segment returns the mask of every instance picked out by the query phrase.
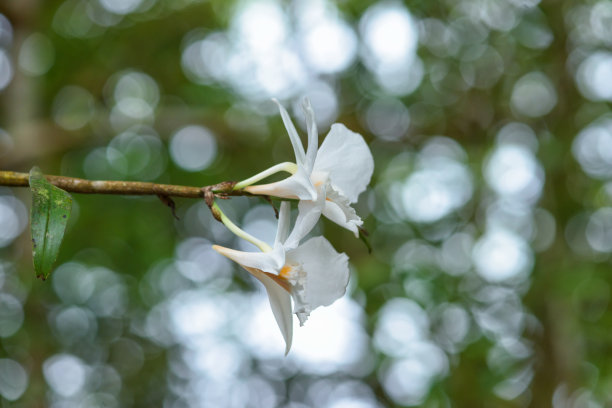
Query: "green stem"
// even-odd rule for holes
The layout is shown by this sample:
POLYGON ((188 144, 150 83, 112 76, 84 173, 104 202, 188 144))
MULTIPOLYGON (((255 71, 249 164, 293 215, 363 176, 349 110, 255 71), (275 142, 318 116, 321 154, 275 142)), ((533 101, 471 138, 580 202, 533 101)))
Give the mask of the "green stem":
POLYGON ((212 210, 218 213, 221 219, 221 222, 233 233, 237 236, 253 244, 259 248, 263 252, 268 252, 272 250, 270 246, 264 242, 254 237, 241 229, 237 226, 222 212, 217 203, 212 204, 212 210))
POLYGON ((234 190, 240 190, 279 172, 284 171, 288 173, 293 174, 297 171, 297 164, 290 162, 284 162, 271 167, 253 176, 238 183, 234 186, 234 190))

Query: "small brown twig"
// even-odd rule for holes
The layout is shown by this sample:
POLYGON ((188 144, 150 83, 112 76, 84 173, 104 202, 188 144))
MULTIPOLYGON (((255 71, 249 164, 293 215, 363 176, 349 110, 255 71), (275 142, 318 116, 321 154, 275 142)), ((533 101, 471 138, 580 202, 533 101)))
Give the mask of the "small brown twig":
POLYGON ((276 219, 280 218, 279 217, 279 212, 277 208, 275 207, 273 202, 270 196, 266 195, 261 197, 268 202, 270 204, 274 211, 276 219))

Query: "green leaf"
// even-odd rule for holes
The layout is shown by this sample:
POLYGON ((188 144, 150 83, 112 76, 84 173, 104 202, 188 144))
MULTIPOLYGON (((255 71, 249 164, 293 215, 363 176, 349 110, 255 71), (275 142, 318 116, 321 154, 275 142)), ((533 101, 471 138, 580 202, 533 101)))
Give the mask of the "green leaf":
POLYGON ((361 241, 365 244, 368 250, 368 253, 372 254, 372 247, 369 241, 369 234, 364 228, 358 227, 359 231, 359 237, 361 241))
POLYGON ((32 193, 31 222, 31 230, 34 266, 37 277, 46 280, 50 274, 54 263, 57 257, 71 211, 72 199, 68 193, 48 182, 38 167, 34 167, 30 170, 29 183, 32 193))

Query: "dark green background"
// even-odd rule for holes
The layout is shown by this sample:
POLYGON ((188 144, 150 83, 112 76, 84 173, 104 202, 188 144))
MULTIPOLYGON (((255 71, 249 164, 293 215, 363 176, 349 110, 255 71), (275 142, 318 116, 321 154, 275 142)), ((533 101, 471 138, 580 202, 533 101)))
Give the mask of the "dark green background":
MULTIPOLYGON (((236 243, 217 229, 203 203, 177 198, 178 222, 156 198, 73 195, 74 210, 56 265, 77 261, 95 282, 86 302, 81 299, 84 288, 64 277, 42 282, 34 278, 28 229, 0 250, 0 291, 22 303, 24 322, 16 332, 0 338, 0 357, 17 361, 28 374, 27 390, 15 401, 2 400, 1 390, 10 388, 10 370, 0 371, 0 405, 21 407, 66 406, 301 406, 549 407, 603 407, 612 404, 612 351, 610 296, 610 249, 593 248, 584 234, 589 224, 603 235, 603 247, 612 235, 591 216, 610 205, 609 173, 589 177, 571 150, 580 131, 611 112, 608 100, 579 91, 578 67, 590 54, 609 51, 610 8, 601 1, 446 0, 379 4, 407 8, 420 32, 416 55, 423 65, 424 77, 413 93, 394 95, 376 82, 363 48, 349 68, 327 75, 308 70, 308 76, 331 83, 339 105, 336 121, 363 135, 374 153, 375 173, 370 187, 356 206, 371 234, 372 254, 348 232, 324 220, 321 229, 337 250, 349 254, 352 267, 350 295, 361 316, 353 321, 369 335, 355 367, 332 364, 317 371, 300 357, 252 355, 230 332, 198 346, 213 348, 222 363, 224 353, 240 356, 240 365, 227 377, 212 378, 175 366, 189 359, 189 346, 179 341, 160 341, 142 328, 153 309, 191 291, 209 297, 229 320, 232 301, 241 304, 263 289, 243 271, 233 266, 232 282, 221 290, 210 283, 190 281, 175 270, 176 277, 163 284, 160 270, 177 259, 177 247, 191 237, 231 246, 236 243), (544 185, 534 201, 527 203, 527 229, 536 228, 538 211, 545 210, 555 222, 553 241, 540 251, 533 233, 524 239, 531 262, 521 279, 487 282, 472 263, 460 274, 447 273, 439 258, 446 239, 461 231, 477 242, 489 229, 487 213, 500 198, 485 177, 488 160, 501 145, 495 137, 511 121, 529 125, 539 146, 532 151, 544 185), (468 199, 432 221, 418 222, 401 212, 404 183, 429 159, 420 152, 438 135, 453 139, 464 153, 459 162, 471 177, 473 188, 468 199), (429 321, 420 336, 442 354, 445 368, 424 382, 424 391, 414 400, 389 391, 389 377, 395 368, 407 382, 399 390, 415 388, 420 374, 410 369, 413 361, 429 361, 429 350, 398 343, 395 355, 380 344, 381 309, 399 300, 400 305, 415 305, 429 321), (50 388, 43 367, 55 356, 73 354, 89 368, 86 384, 66 402, 50 388), (516 81, 532 71, 545 75, 554 90, 554 105, 547 113, 531 115, 511 103, 516 81), (379 100, 400 103, 410 115, 410 125, 392 140, 375 134, 366 120, 369 105, 379 100), (57 314, 70 309, 88 317, 88 330, 63 333, 57 327, 57 314), (454 344, 444 327, 453 327, 452 315, 442 313, 451 305, 467 318, 468 330, 454 344), (427 26, 434 21, 452 29, 446 45, 435 45, 427 26), (535 33, 545 33, 548 43, 534 48, 535 33), (345 400, 329 398, 331 388, 348 395, 345 400), (215 393, 201 383, 226 384, 215 393), (477 82, 500 68, 499 75, 489 82, 477 82), (475 85, 465 79, 470 69, 476 71, 475 85), (482 322, 484 314, 494 321, 494 329, 482 322), (193 392, 207 395, 197 405, 193 392)), ((232 1, 151 1, 149 9, 117 17, 107 28, 91 22, 86 34, 69 36, 58 14, 69 7, 77 21, 87 21, 87 7, 101 7, 97 1, 2 0, 0 11, 12 25, 13 41, 2 45, 16 70, 10 84, 0 91, 0 126, 13 143, 0 144, 0 169, 26 172, 36 164, 46 173, 88 178, 85 163, 97 148, 101 153, 121 131, 111 123, 113 77, 128 70, 149 75, 159 88, 159 99, 145 133, 161 139, 157 160, 164 170, 150 181, 196 186, 243 179, 278 162, 293 158, 282 123, 267 95, 250 99, 227 82, 212 79, 202 85, 187 78, 180 57, 191 35, 200 37, 230 28, 239 3, 232 1), (219 152, 207 170, 191 172, 175 165, 168 152, 168 142, 177 130, 188 125, 203 125, 215 135, 219 152), (68 86, 78 86, 91 94, 92 107, 78 105, 69 113, 78 116, 80 107, 92 115, 80 129, 66 130, 54 118, 57 94, 68 86), (42 33, 54 49, 53 65, 41 75, 27 74, 18 64, 22 43, 33 33, 42 33)), ((337 11, 361 39, 359 27, 373 2, 341 1, 337 11)), ((239 198, 223 204, 239 224, 243 214, 263 201, 239 198)), ((102 179, 143 179, 137 171, 120 173, 108 167, 96 170, 102 179)), ((0 188, 1 197, 16 196, 29 207, 29 190, 0 188)), ((295 3, 281 2, 291 30, 296 27, 295 3)), ((0 307, 0 325, 20 320, 0 307)), ((298 90, 282 101, 288 108, 305 93, 298 90)), ((411 337, 399 320, 395 325, 399 340, 411 337)), ((172 331, 169 316, 161 315, 159 328, 172 331)), ((140 159, 138 148, 126 156, 128 166, 140 159)), ((594 148, 603 157, 610 154, 603 145, 594 148)), ((330 124, 320 127, 321 141, 330 124)), ((302 113, 289 109, 296 122, 302 113)), ((511 217, 506 229, 518 228, 511 217)), ((327 312, 323 308, 306 325, 327 312)), ((208 317, 194 313, 194 322, 208 317)), ((241 335, 252 336, 247 325, 241 335)))

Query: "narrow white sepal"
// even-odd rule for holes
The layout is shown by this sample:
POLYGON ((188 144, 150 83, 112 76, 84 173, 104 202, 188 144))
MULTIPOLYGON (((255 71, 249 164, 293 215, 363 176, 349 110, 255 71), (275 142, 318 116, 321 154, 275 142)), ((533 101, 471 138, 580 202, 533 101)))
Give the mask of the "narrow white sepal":
POLYGON ((273 279, 258 271, 250 271, 264 286, 267 292, 271 308, 278 326, 286 343, 285 354, 286 356, 290 350, 292 343, 293 330, 292 313, 291 297, 289 293, 275 282, 273 279))
POLYGON ((290 216, 291 206, 289 202, 283 201, 280 206, 278 217, 278 223, 274 246, 276 247, 281 245, 285 243, 289 234, 290 224, 290 216))
POLYGON ((316 201, 303 200, 298 203, 298 215, 293 229, 285 242, 285 249, 292 249, 297 247, 302 239, 314 228, 321 215, 325 205, 325 195, 319 191, 316 201))
POLYGON ((306 156, 302 142, 296 129, 286 109, 282 106, 277 99, 271 99, 276 103, 278 107, 284 124, 289 136, 292 145, 295 153, 296 161, 298 165, 303 165, 306 161, 306 156))
POLYGON ((314 112, 308 98, 304 98, 302 105, 302 108, 304 112, 308 136, 308 143, 306 153, 306 159, 304 165, 306 170, 309 174, 312 172, 317 154, 318 146, 318 132, 314 112))

